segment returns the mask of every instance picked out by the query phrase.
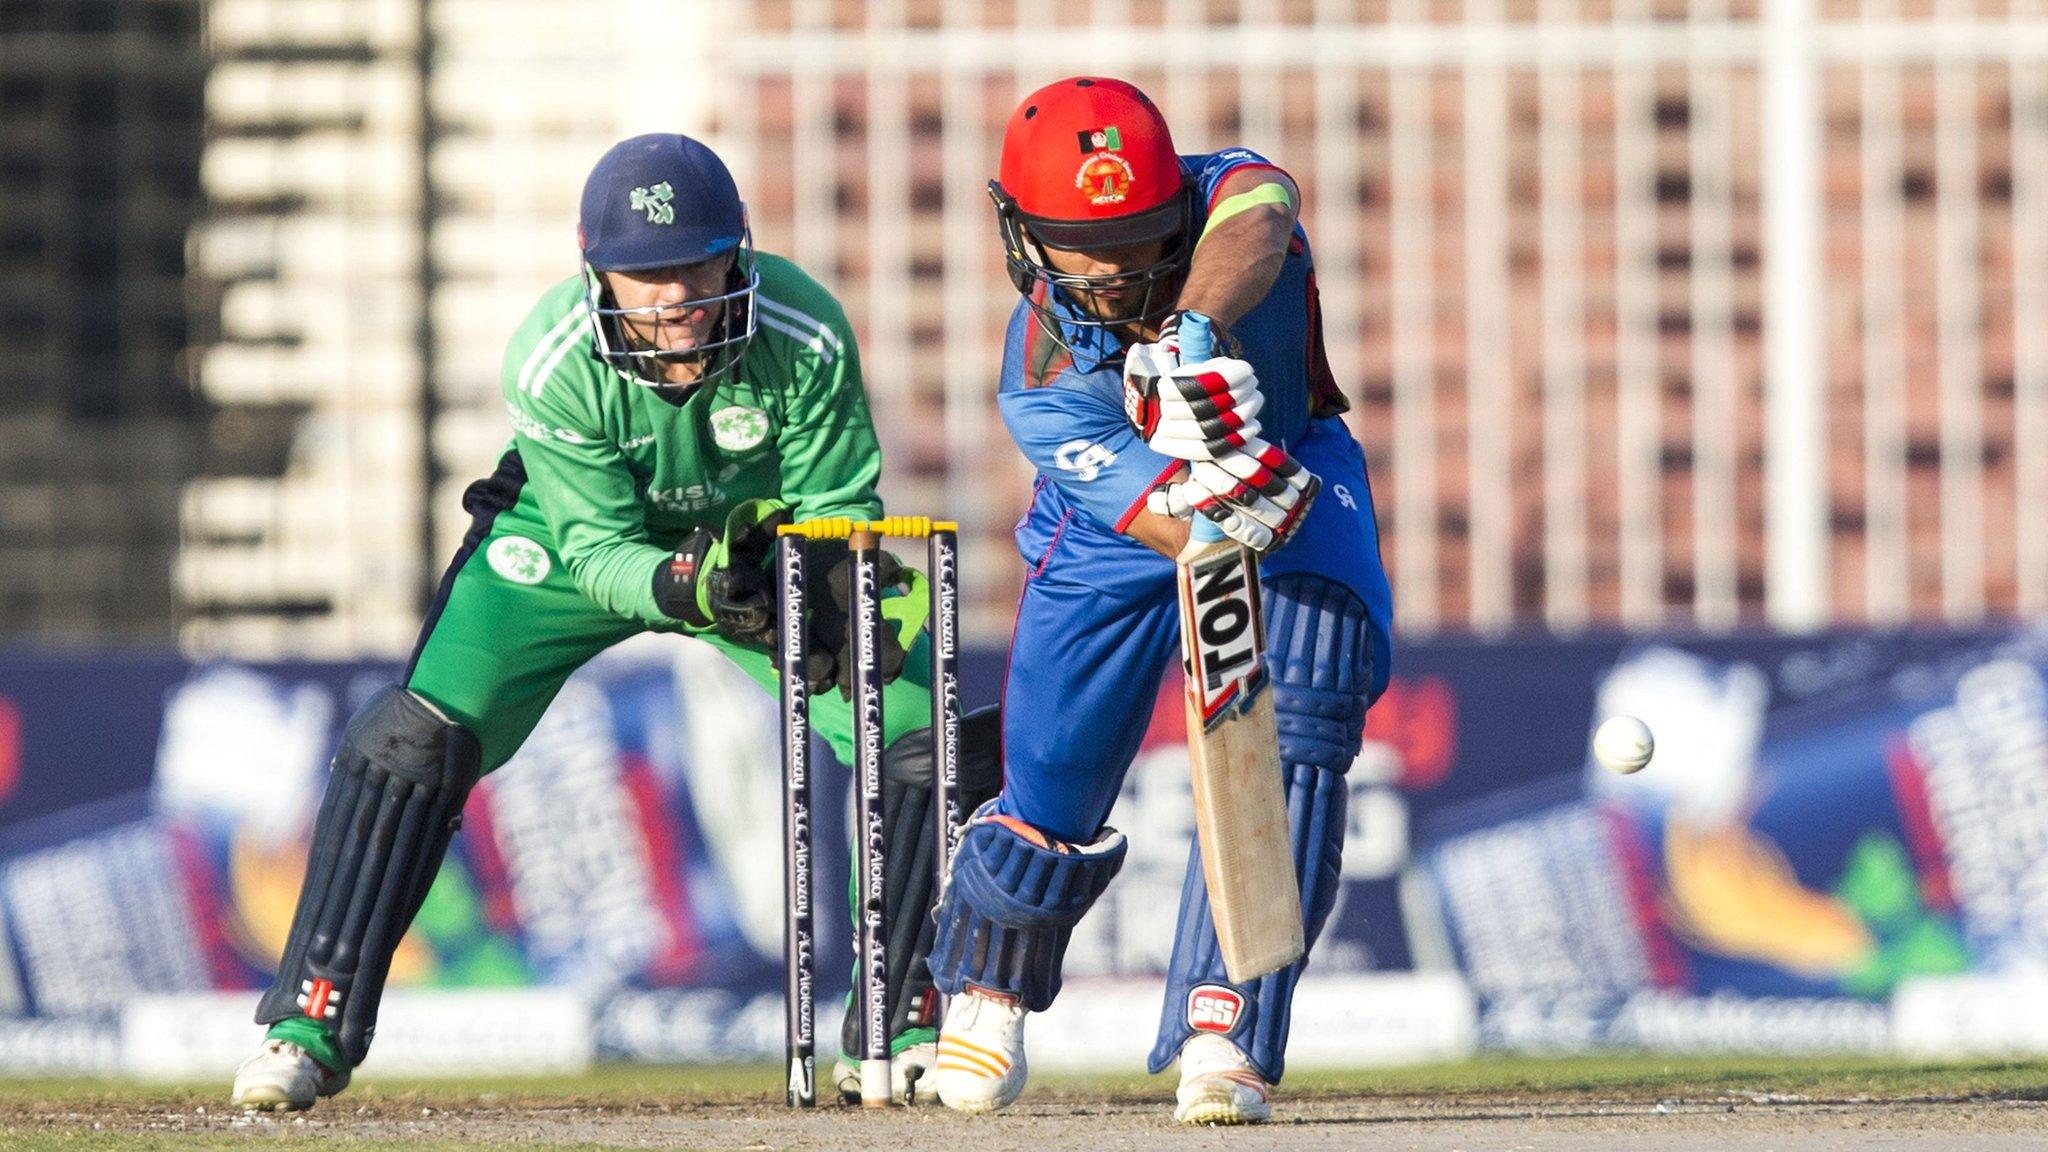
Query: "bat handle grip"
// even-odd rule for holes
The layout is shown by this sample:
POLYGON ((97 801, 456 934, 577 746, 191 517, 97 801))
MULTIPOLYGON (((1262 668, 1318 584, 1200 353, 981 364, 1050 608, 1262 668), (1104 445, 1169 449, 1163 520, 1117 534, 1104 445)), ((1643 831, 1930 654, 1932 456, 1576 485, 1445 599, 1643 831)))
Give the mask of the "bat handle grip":
POLYGON ((1182 312, 1178 328, 1179 358, 1182 363, 1193 363, 1210 359, 1215 355, 1213 321, 1201 312, 1182 312))
MULTIPOLYGON (((1195 362, 1211 358, 1214 354, 1211 321, 1202 313, 1185 313, 1179 330, 1180 346, 1180 357, 1183 362, 1195 362)), ((1209 543, 1222 539, 1225 535, 1218 525, 1197 511, 1192 515, 1190 535, 1192 542, 1209 543)))

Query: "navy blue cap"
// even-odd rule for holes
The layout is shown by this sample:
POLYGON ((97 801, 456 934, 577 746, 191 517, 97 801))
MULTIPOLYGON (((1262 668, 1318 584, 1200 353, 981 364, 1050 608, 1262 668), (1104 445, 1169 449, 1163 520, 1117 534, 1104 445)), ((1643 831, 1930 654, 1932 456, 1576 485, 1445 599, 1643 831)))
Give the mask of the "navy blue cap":
POLYGON ((595 165, 583 189, 578 232, 586 264, 600 271, 630 271, 697 263, 738 247, 746 228, 745 211, 732 176, 722 161, 706 145, 680 134, 649 134, 626 139, 610 149, 595 165))

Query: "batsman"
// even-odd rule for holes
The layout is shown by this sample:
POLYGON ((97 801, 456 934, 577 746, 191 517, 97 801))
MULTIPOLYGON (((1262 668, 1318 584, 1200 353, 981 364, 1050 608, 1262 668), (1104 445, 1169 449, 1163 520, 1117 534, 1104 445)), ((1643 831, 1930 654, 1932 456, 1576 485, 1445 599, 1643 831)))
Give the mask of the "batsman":
MULTIPOLYGON (((1121 867, 1126 841, 1105 822, 1150 719, 1163 668, 1181 645, 1176 569, 1196 515, 1259 557, 1272 713, 1302 929, 1311 944, 1331 910, 1339 881, 1347 792, 1344 776, 1358 752, 1366 711, 1388 680, 1390 602, 1362 451, 1339 418, 1347 406, 1325 357, 1312 259, 1291 178, 1248 149, 1179 156, 1159 109, 1133 85, 1104 77, 1061 79, 1027 96, 1008 122, 992 192, 1010 277, 1022 296, 1009 324, 998 403, 1010 434, 1041 477, 1015 538, 1027 569, 1004 698, 1002 791, 970 819, 944 885, 930 967, 949 1001, 938 1046, 939 1095, 949 1107, 978 1113, 1009 1105, 1025 1086, 1024 1021, 1053 1002, 1072 929, 1121 867)), ((1175 1118, 1187 1123, 1248 1123, 1268 1119, 1270 1088, 1282 1078, 1291 997, 1306 959, 1241 983, 1231 980, 1219 948, 1198 844, 1189 862, 1152 1072, 1180 1063, 1175 1118)))
MULTIPOLYGON (((279 970, 255 1017, 269 1033, 234 1079, 235 1107, 295 1111, 342 1090, 371 1047, 382 989, 397 946, 437 874, 473 784, 514 755, 567 678, 600 650, 644 630, 685 633, 712 645, 766 688, 775 687, 772 545, 777 525, 828 517, 877 518, 880 459, 853 335, 837 300, 790 261, 753 249, 745 208, 727 167, 704 144, 677 134, 627 138, 601 157, 584 185, 578 224, 582 270, 549 290, 516 329, 503 362, 502 387, 514 435, 495 471, 464 494, 473 523, 442 580, 402 679, 373 696, 347 723, 315 822, 310 859, 279 970)), ((885 806, 891 836, 923 844, 929 824, 931 710, 921 596, 896 595, 885 606, 885 806)), ((885 896, 891 939, 895 1093, 901 1098, 933 1062, 933 1003, 924 967, 934 875, 893 869, 885 896)), ((809 667, 816 730, 851 763, 848 686, 846 554, 815 553, 809 667)), ((993 714, 963 724, 961 795, 993 795, 997 774, 993 714)), ((882 582, 901 588, 914 579, 885 559, 882 582)))

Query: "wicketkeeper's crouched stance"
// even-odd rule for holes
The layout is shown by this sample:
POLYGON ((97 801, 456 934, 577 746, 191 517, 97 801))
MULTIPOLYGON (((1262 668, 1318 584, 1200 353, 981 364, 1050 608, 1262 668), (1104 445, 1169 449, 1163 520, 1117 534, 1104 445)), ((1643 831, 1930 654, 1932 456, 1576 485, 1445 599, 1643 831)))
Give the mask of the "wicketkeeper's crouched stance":
MULTIPOLYGON (((1016 538, 1029 570, 1013 641, 1005 700, 1002 793, 976 813, 962 837, 943 895, 930 967, 950 1001, 939 1043, 939 1093, 947 1105, 974 1112, 1006 1106, 1025 1086, 1024 1018, 1054 1001, 1071 931, 1121 866, 1125 839, 1104 823, 1148 723, 1163 668, 1179 649, 1175 562, 1195 512, 1260 554, 1273 703, 1304 926, 1312 943, 1332 907, 1340 874, 1348 769, 1358 749, 1367 708, 1387 682, 1391 609, 1362 453, 1338 417, 1347 405, 1324 358, 1312 264, 1291 179, 1245 149, 1178 157, 1157 108, 1126 82, 1077 77, 1042 88, 1020 103, 1003 140, 999 178, 992 186, 1012 280, 1024 296, 1011 321, 998 403, 1012 436, 1042 477, 1016 538)), ((1220 959, 1198 852, 1191 853, 1153 1070, 1180 1062, 1177 1119, 1235 1124, 1267 1118, 1269 1087, 1281 1078, 1292 994, 1306 960, 1247 983, 1232 983, 1220 959)))
MULTIPOLYGON (((770 566, 775 525, 796 519, 879 517, 879 455, 851 330, 832 296, 787 260, 753 250, 739 193, 724 165, 704 145, 677 135, 629 138, 602 157, 584 187, 579 226, 584 271, 548 292, 516 331, 504 362, 503 387, 515 436, 494 474, 466 492, 473 525, 443 581, 403 680, 374 696, 347 724, 319 812, 306 876, 276 981, 257 1008, 269 1036, 235 1078, 233 1103, 244 1108, 299 1109, 342 1089, 369 1051, 388 967, 441 864, 472 786, 512 757, 570 674, 604 648, 644 630, 685 632, 709 643, 772 691, 775 607, 770 566)), ((891 838, 927 839, 930 701, 921 594, 888 600, 885 651, 885 732, 891 838)), ((928 916, 934 879, 928 868, 890 871, 889 918, 912 935, 893 942, 896 1076, 913 1081, 935 1059, 923 954, 932 933, 928 916)), ((850 763, 849 707, 834 686, 847 683, 844 550, 816 554, 811 647, 815 729, 850 763)), ((963 725, 962 803, 992 796, 998 777, 992 714, 963 725)))

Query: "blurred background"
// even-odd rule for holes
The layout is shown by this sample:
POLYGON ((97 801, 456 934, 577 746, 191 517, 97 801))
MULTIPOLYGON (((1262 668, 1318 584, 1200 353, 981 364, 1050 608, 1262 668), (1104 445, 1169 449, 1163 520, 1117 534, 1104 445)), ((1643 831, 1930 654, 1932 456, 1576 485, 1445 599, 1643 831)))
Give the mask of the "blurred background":
MULTIPOLYGON (((348 711, 406 659, 432 586, 468 524, 458 498, 510 439, 497 381, 505 339, 543 289, 576 271, 575 196, 595 157, 626 134, 680 130, 708 140, 735 169, 761 248, 790 256, 839 294, 859 332, 892 510, 962 521, 973 698, 993 701, 1023 569, 1008 538, 1032 483, 992 404, 1009 289, 986 195, 1004 121, 1024 91, 1079 71, 1124 75, 1161 103, 1184 153, 1243 143, 1289 169, 1303 189, 1331 357, 1370 465, 1402 647, 1354 772, 1345 894, 1303 1000, 1331 1064, 1557 1047, 1952 1053, 2048 1048, 2048 648, 2037 634, 2048 583, 2048 0, 596 0, 0 0, 0 883, 0 1066, 211 1074, 254 1040, 246 1015, 288 918, 326 753, 348 711), (1610 712, 1641 714, 1661 740, 1653 768, 1627 781, 1588 770, 1585 734, 1610 712)), ((485 785, 397 979, 446 994, 387 1014, 385 1046, 463 995, 525 995, 560 1032, 512 1039, 537 1060, 755 1058, 778 1050, 779 853, 770 704, 674 638, 626 645, 576 681, 523 755, 485 785)), ((1043 1033, 1135 1065, 1167 950, 1189 819, 1173 683, 1118 814, 1134 860, 1077 947, 1074 989, 1043 1033)))

